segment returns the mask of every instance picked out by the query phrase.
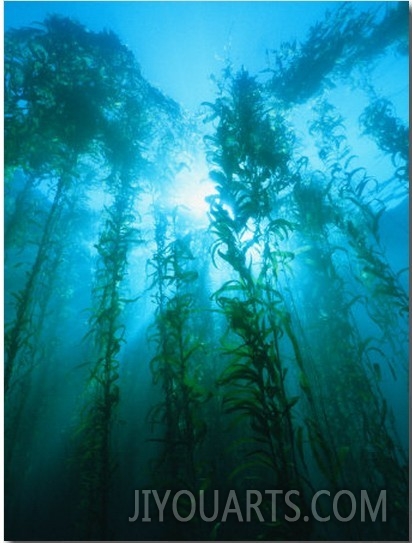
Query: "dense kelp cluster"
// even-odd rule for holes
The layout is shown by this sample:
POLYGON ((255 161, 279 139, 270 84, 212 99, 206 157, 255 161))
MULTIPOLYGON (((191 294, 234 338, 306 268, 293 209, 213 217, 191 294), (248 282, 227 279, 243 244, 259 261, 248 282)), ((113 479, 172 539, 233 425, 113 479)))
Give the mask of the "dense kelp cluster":
MULTIPOLYGON (((8 31, 5 38, 5 445, 6 535, 8 539, 160 539, 215 540, 406 539, 408 526, 407 410, 408 295, 404 269, 381 240, 393 200, 403 201, 407 190, 408 132, 390 100, 374 86, 373 69, 385 54, 405 55, 407 4, 359 13, 346 3, 309 31, 307 40, 268 54, 269 68, 255 75, 227 64, 218 82, 214 101, 203 104, 202 125, 145 80, 131 52, 112 33, 93 33, 74 21, 52 15, 41 25, 8 31), (319 522, 312 516, 311 499, 321 488, 334 494, 347 489, 357 496, 366 491, 375 505, 383 489, 387 492, 386 519, 362 520, 358 511, 349 522, 319 522), (156 522, 155 502, 133 523, 134 490, 152 488, 163 494, 185 490, 205 499, 208 523, 198 509, 187 524, 166 509, 163 523, 156 522), (170 203, 184 172, 196 176, 195 162, 206 161, 215 190, 207 197, 209 226, 198 224, 188 208, 170 203), (269 500, 247 519, 232 513, 221 519, 226 498, 236 491, 241 509, 250 504, 245 491, 294 490, 294 509, 279 497, 276 520, 269 500), (341 110, 337 90, 346 85, 367 97, 367 105, 359 113, 356 139, 341 110), (357 147, 362 138, 374 143, 379 160, 386 160, 381 177, 369 171, 370 162, 357 147), (213 495, 220 492, 220 514, 213 515, 213 495), (141 523, 150 513, 154 521, 141 523)), ((192 505, 187 493, 179 499, 178 515, 188 517, 192 505)), ((319 501, 319 514, 333 515, 331 501, 319 501)), ((341 517, 351 516, 351 502, 341 500, 341 517)), ((184 190, 196 190, 195 178, 184 190)))

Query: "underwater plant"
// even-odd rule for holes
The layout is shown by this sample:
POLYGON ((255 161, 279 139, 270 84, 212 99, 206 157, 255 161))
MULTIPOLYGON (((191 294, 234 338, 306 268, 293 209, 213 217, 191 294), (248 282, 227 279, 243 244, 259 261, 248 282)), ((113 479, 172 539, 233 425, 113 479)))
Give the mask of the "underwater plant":
POLYGON ((81 443, 79 455, 83 480, 82 491, 83 500, 80 506, 85 517, 84 534, 89 537, 108 538, 108 516, 111 482, 116 463, 111 435, 120 398, 119 378, 120 372, 120 352, 125 339, 126 328, 122 320, 122 310, 125 303, 132 301, 123 292, 125 278, 128 274, 128 253, 132 247, 143 243, 138 228, 140 219, 136 209, 138 198, 145 186, 147 173, 150 169, 149 157, 143 148, 150 145, 154 150, 159 144, 158 118, 167 117, 169 123, 161 128, 163 136, 179 113, 172 101, 168 101, 143 81, 133 57, 126 47, 119 45, 115 64, 118 81, 115 102, 103 125, 102 136, 103 147, 110 172, 106 180, 107 193, 112 196, 112 203, 104 209, 102 229, 96 247, 98 255, 93 292, 94 305, 87 337, 93 338, 95 352, 86 389, 86 397, 78 433, 81 443))
MULTIPOLYGON (((155 354, 150 363, 155 385, 160 383, 163 393, 161 401, 153 407, 149 414, 152 425, 162 425, 162 437, 151 438, 162 445, 156 470, 160 477, 159 484, 166 489, 186 489, 197 493, 201 480, 201 469, 198 457, 198 452, 206 433, 206 423, 203 419, 200 408, 210 397, 210 393, 202 384, 202 367, 204 362, 199 355, 203 348, 203 344, 196 336, 192 315, 195 310, 194 285, 198 278, 198 273, 193 267, 194 258, 190 246, 190 234, 183 235, 179 233, 177 222, 178 209, 170 214, 160 208, 159 204, 155 205, 155 251, 148 264, 153 271, 149 275, 152 282, 153 300, 156 305, 154 322, 151 327, 150 340, 156 347, 155 354)), ((184 533, 187 538, 187 526, 184 533)))
MULTIPOLYGON (((203 119, 191 114, 146 81, 132 52, 111 32, 94 32, 69 19, 50 15, 43 24, 5 32, 5 314, 5 474, 7 539, 157 540, 162 539, 215 540, 403 539, 407 533, 407 454, 408 292, 400 227, 407 193, 407 123, 400 118, 394 83, 389 80, 383 97, 375 70, 379 63, 405 54, 407 40, 406 5, 401 3, 363 8, 342 3, 315 26, 301 43, 287 43, 268 55, 269 69, 256 75, 228 64, 217 82, 216 95, 203 105, 203 119), (249 507, 250 522, 239 523, 237 513, 205 523, 198 509, 188 523, 180 523, 167 506, 163 523, 155 521, 154 507, 144 512, 153 522, 127 520, 135 491, 144 488, 204 495, 209 516, 210 494, 239 491, 240 505, 249 507), (311 513, 311 499, 321 487, 335 494, 345 488, 355 493, 366 489, 376 504, 382 488, 387 490, 387 519, 317 522, 311 513), (243 491, 250 489, 300 492, 293 501, 300 520, 289 523, 286 503, 279 497, 275 520, 271 500, 258 504, 264 523, 243 491), (205 167, 215 191, 203 203, 205 167), (359 110, 344 102, 348 90, 361 97, 359 110)), ((182 517, 189 516, 191 501, 184 494, 176 506, 182 517)), ((333 514, 332 502, 319 500, 319 515, 333 514)), ((351 503, 342 499, 340 513, 350 516, 351 503)))
MULTIPOLYGON (((401 312, 407 308, 407 297, 385 259, 379 243, 378 222, 383 210, 376 212, 372 206, 376 202, 370 189, 361 194, 370 181, 363 167, 354 168, 345 133, 345 122, 326 101, 320 101, 310 125, 310 133, 317 143, 324 170, 311 171, 309 159, 294 155, 293 138, 287 137, 278 103, 276 115, 271 110, 271 97, 244 71, 233 77, 228 68, 216 104, 206 104, 212 111, 207 120, 216 121, 215 135, 205 137, 209 150, 209 161, 214 168, 210 173, 218 194, 210 197, 211 230, 216 239, 212 248, 212 258, 217 266, 218 258, 233 275, 212 295, 228 322, 229 332, 223 342, 222 352, 231 359, 219 382, 226 388, 224 403, 226 413, 239 413, 238 421, 249 420, 253 431, 251 437, 240 440, 240 444, 259 442, 259 449, 250 448, 250 458, 238 467, 237 474, 256 465, 274 469, 280 484, 290 488, 298 478, 309 491, 322 480, 333 488, 369 488, 375 493, 384 479, 394 496, 405 493, 405 460, 389 408, 380 388, 380 358, 390 344, 397 354, 401 352, 387 336, 399 332, 399 317, 390 318, 398 307, 401 312), (369 316, 385 332, 381 340, 365 336, 355 307, 363 299, 369 316), (355 284, 365 282, 357 273, 365 268, 377 270, 374 284, 378 291, 356 293, 355 284), (298 371, 299 391, 285 376, 298 371), (363 435, 355 447, 353 435, 363 435), (278 415, 283 424, 275 424, 278 415), (380 274, 381 288, 376 284, 380 274), (380 462, 367 460, 371 456, 380 462)), ((371 533, 371 527, 355 523, 349 529, 350 537, 361 537, 362 532, 371 533)), ((403 518, 405 513, 398 500, 392 512, 393 518, 403 518)), ((394 358, 389 364, 395 378, 394 358)))
POLYGON ((383 54, 388 49, 395 46, 400 53, 406 54, 408 37, 407 18, 407 5, 399 1, 394 7, 388 7, 384 15, 380 16, 380 6, 364 12, 357 12, 352 4, 343 3, 335 10, 326 14, 324 20, 311 27, 304 42, 283 42, 279 50, 269 51, 267 71, 273 75, 267 85, 269 91, 291 106, 306 101, 322 92, 324 88, 334 88, 337 81, 348 78, 352 71, 367 65, 383 54))
MULTIPOLYGON (((383 210, 374 211, 366 197, 362 196, 362 188, 368 180, 362 168, 353 169, 351 152, 347 141, 343 119, 329 103, 321 102, 317 110, 319 115, 310 128, 319 145, 319 155, 325 166, 324 176, 317 179, 308 171, 305 175, 309 180, 295 191, 298 215, 299 230, 304 236, 303 244, 310 243, 310 251, 305 251, 305 259, 310 268, 311 283, 305 292, 306 305, 314 313, 306 315, 304 329, 310 327, 316 330, 318 344, 312 343, 317 379, 317 402, 324 402, 325 421, 334 429, 333 436, 324 431, 339 457, 334 461, 331 475, 327 475, 327 471, 319 456, 314 454, 323 473, 341 487, 345 484, 353 488, 359 484, 377 491, 384 480, 393 495, 401 495, 406 489, 405 457, 393 424, 393 417, 380 388, 381 381, 380 354, 384 360, 387 356, 377 345, 377 336, 365 335, 365 316, 354 309, 361 300, 369 317, 379 326, 379 320, 372 307, 378 308, 383 302, 386 312, 383 329, 385 336, 392 322, 392 336, 400 330, 399 319, 395 316, 400 308, 405 308, 406 297, 384 257, 379 244, 378 220, 383 210), (391 302, 385 302, 377 292, 356 292, 355 284, 365 286, 363 275, 366 265, 374 268, 383 293, 393 296, 391 302), (310 201, 317 207, 313 214, 308 213, 310 201), (359 435, 357 446, 353 442, 353 435, 359 435), (333 360, 334 364, 325 364, 326 360, 333 360), (371 455, 375 461, 367 460, 367 455, 371 455), (354 274, 354 282, 349 277, 354 274)), ((402 506, 398 501, 392 512, 392 518, 402 518, 402 506)), ((362 525, 354 525, 355 537, 362 537, 362 525)), ((382 348, 386 351, 391 342, 385 337, 382 348)), ((394 366, 390 371, 395 374, 394 366)))
MULTIPOLYGON (((49 200, 49 208, 44 215, 38 239, 34 241, 37 247, 23 287, 15 295, 16 302, 13 320, 8 325, 5 341, 5 392, 6 396, 18 367, 25 364, 24 350, 30 342, 30 314, 36 299, 34 293, 40 277, 47 267, 49 249, 54 244, 65 243, 58 234, 64 210, 76 205, 79 187, 87 188, 82 182, 86 163, 93 157, 99 164, 99 143, 104 125, 104 116, 116 94, 117 86, 114 65, 107 61, 107 47, 112 38, 107 34, 95 35, 86 31, 84 27, 68 19, 51 16, 38 28, 12 30, 7 33, 5 63, 7 74, 5 86, 5 138, 7 142, 5 152, 6 188, 14 183, 16 171, 27 178, 23 192, 27 192, 27 187, 37 187, 46 193, 49 200), (106 85, 106 77, 112 84, 111 88, 106 85), (113 73, 104 74, 107 69, 113 73)), ((22 216, 22 209, 16 209, 16 214, 22 216)))
MULTIPOLYGON (((236 473, 255 467, 270 468, 276 489, 299 488, 302 483, 301 466, 297 456, 296 432, 294 413, 301 394, 291 393, 288 376, 291 360, 284 343, 288 339, 297 364, 302 367, 302 359, 290 326, 290 318, 279 284, 279 267, 293 259, 293 254, 281 248, 280 242, 287 240, 295 226, 281 215, 280 197, 291 181, 288 165, 292 140, 279 115, 266 110, 259 84, 243 70, 233 76, 227 71, 222 94, 214 104, 207 104, 212 111, 210 118, 217 121, 215 135, 208 137, 210 163, 214 167, 209 176, 215 181, 218 194, 210 197, 210 227, 215 239, 212 249, 212 257, 217 266, 217 257, 228 266, 233 278, 228 280, 212 295, 227 320, 232 339, 223 342, 223 352, 229 359, 219 383, 225 387, 224 408, 226 413, 238 413, 237 422, 248 421, 252 430, 250 441, 250 459, 236 469, 236 473)), ((281 533, 276 525, 271 536, 281 533)))
MULTIPOLYGON (((33 240, 37 247, 23 287, 15 296, 16 302, 15 316, 6 333, 5 344, 5 394, 9 391, 11 384, 16 384, 16 378, 44 363, 38 353, 40 336, 47 299, 42 292, 48 293, 61 258, 53 259, 54 251, 60 252, 65 243, 62 231, 62 218, 67 216, 69 205, 74 206, 76 190, 79 180, 82 176, 82 161, 96 151, 98 109, 97 105, 98 89, 94 86, 98 78, 91 74, 84 62, 95 57, 96 49, 90 41, 91 35, 81 26, 68 20, 51 16, 40 29, 29 29, 10 31, 7 36, 7 58, 6 63, 9 69, 6 86, 5 130, 8 143, 5 158, 8 185, 14 183, 16 171, 27 178, 26 187, 36 187, 51 199, 44 213, 38 215, 37 220, 44 220, 39 226, 38 240, 33 240), (40 315, 34 312, 40 304, 40 315)), ((19 394, 16 414, 22 410, 27 394, 19 394)), ((8 452, 12 453, 12 442, 8 439, 8 452)), ((16 208, 16 214, 23 216, 22 209, 16 208)))
MULTIPOLYGON (((104 538, 107 531, 107 502, 112 471, 110 432, 119 397, 118 379, 119 365, 117 356, 123 341, 124 331, 120 319, 122 305, 121 284, 127 272, 127 252, 132 245, 139 242, 134 207, 148 158, 144 156, 143 145, 165 133, 165 117, 175 119, 179 112, 175 104, 145 82, 131 52, 113 34, 106 32, 95 34, 69 19, 51 15, 39 29, 32 28, 10 31, 7 36, 6 131, 7 146, 6 159, 7 182, 10 188, 19 175, 27 179, 22 193, 15 198, 15 205, 24 204, 29 192, 45 193, 47 205, 43 221, 38 227, 37 248, 22 289, 15 295, 16 303, 15 315, 6 334, 5 393, 22 371, 31 371, 35 360, 43 362, 31 352, 38 346, 44 303, 38 316, 33 313, 33 308, 40 304, 39 289, 54 284, 50 279, 60 261, 52 258, 55 249, 63 250, 67 234, 63 236, 62 221, 80 203, 84 205, 86 190, 105 187, 111 202, 103 211, 101 232, 95 246, 98 256, 93 293, 93 307, 89 330, 85 337, 94 337, 94 350, 81 423, 77 429, 77 437, 83 441, 77 456, 80 464, 81 489, 81 503, 87 526, 84 533, 104 538), (156 123, 163 120, 163 127, 156 123)), ((16 207, 14 215, 22 217, 22 209, 16 207)), ((24 403, 24 394, 19 398, 24 403)))
POLYGON ((96 535, 106 537, 107 530, 108 500, 110 480, 114 467, 111 455, 111 443, 110 434, 115 412, 119 401, 119 388, 117 382, 119 378, 119 366, 118 355, 124 340, 124 328, 120 320, 122 304, 122 295, 119 287, 127 271, 127 251, 131 244, 139 241, 133 224, 135 218, 131 213, 133 202, 133 187, 126 176, 115 176, 111 180, 111 187, 117 186, 117 196, 111 209, 108 209, 105 227, 96 246, 99 257, 94 290, 95 308, 92 315, 89 333, 94 339, 96 358, 91 368, 87 389, 87 397, 83 421, 78 431, 82 442, 83 479, 82 483, 86 502, 80 505, 87 513, 87 531, 91 530, 89 537, 96 535))
POLYGON ((394 166, 400 160, 404 165, 398 167, 395 173, 396 177, 407 181, 407 173, 409 154, 409 130, 395 115, 393 106, 388 99, 380 98, 375 98, 365 109, 360 118, 360 122, 363 128, 363 133, 375 139, 379 147, 386 153, 390 155, 394 166))

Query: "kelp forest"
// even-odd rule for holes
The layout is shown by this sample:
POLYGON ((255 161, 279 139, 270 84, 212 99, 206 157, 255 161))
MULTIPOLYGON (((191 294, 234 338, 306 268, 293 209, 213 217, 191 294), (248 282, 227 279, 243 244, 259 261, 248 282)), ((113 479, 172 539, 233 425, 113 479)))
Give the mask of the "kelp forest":
POLYGON ((408 79, 381 84, 382 75, 392 63, 408 62, 408 3, 371 3, 366 12, 349 3, 338 3, 298 41, 285 41, 279 48, 262 51, 261 71, 255 73, 227 58, 213 78, 214 98, 201 103, 195 116, 144 78, 137 56, 110 30, 93 32, 77 20, 54 14, 30 26, 8 29, 5 34, 4 86, 5 176, 4 200, 5 254, 4 434, 6 540, 256 540, 271 541, 328 540, 408 540, 408 506, 408 123, 395 98, 408 79), (203 186, 210 187, 200 212, 192 203, 203 186), (159 501, 170 497, 159 520, 159 501), (140 494, 140 517, 133 520, 140 494))

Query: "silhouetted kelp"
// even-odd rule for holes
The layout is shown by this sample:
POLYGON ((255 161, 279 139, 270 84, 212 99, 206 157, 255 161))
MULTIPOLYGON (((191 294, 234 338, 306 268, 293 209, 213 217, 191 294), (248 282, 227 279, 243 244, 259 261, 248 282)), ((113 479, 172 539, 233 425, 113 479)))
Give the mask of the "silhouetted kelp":
MULTIPOLYGON (((268 82, 228 65, 219 80, 215 100, 203 105, 206 136, 175 102, 145 81, 132 54, 111 32, 95 33, 68 19, 51 16, 41 26, 8 31, 5 37, 6 297, 5 384, 6 535, 8 539, 258 539, 269 540, 405 538, 407 533, 407 495, 406 412, 396 396, 406 398, 408 326, 408 293, 383 244, 381 223, 388 209, 379 192, 382 181, 368 173, 368 163, 349 136, 348 123, 327 92, 331 85, 348 83, 365 91, 369 101, 360 118, 359 134, 373 137, 382 156, 388 155, 391 171, 387 186, 406 189, 407 131, 386 97, 379 96, 370 77, 355 79, 363 63, 384 54, 390 47, 402 55, 405 41, 405 6, 358 13, 345 3, 312 29, 305 44, 287 44, 275 55, 276 66, 268 82), (279 502, 278 520, 271 520, 271 502, 260 506, 267 522, 203 522, 197 513, 189 524, 180 524, 168 510, 163 524, 129 525, 134 490, 149 483, 160 491, 220 492, 273 489, 298 491, 299 522, 285 522, 286 505, 279 502), (381 489, 387 489, 387 522, 362 522, 358 515, 350 523, 305 521, 314 493, 323 487, 331 492, 367 490, 375 502, 381 489), (208 197, 209 228, 195 224, 182 207, 168 203, 188 154, 206 159, 216 191, 208 197), (310 100, 307 132, 316 153, 306 151, 292 118, 297 104, 310 100), (32 504, 40 483, 43 512, 36 514, 32 504), (44 472, 55 494, 45 493, 44 472)), ((191 507, 187 496, 178 503, 183 517, 191 507)), ((351 513, 348 504, 342 504, 342 516, 351 513)))
POLYGON ((304 102, 327 87, 335 85, 334 80, 348 77, 353 69, 372 61, 378 56, 384 55, 388 47, 395 47, 399 53, 405 54, 408 46, 408 11, 406 3, 398 2, 395 7, 389 8, 380 20, 377 16, 382 7, 374 6, 370 11, 358 13, 350 3, 342 3, 336 10, 327 14, 324 20, 318 23, 311 28, 305 41, 301 43, 296 42, 283 43, 279 50, 271 51, 268 55, 269 66, 267 70, 273 74, 268 86, 275 95, 290 104, 304 102))

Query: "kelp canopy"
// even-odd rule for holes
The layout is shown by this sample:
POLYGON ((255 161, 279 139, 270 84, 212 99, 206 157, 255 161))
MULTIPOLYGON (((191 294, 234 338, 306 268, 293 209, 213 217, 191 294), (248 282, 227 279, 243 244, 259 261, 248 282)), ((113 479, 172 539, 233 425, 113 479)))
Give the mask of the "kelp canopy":
MULTIPOLYGON (((262 59, 262 73, 253 74, 228 62, 216 84, 215 100, 203 103, 201 118, 190 117, 180 106, 146 81, 131 51, 111 32, 93 33, 76 21, 51 15, 41 24, 5 32, 5 516, 6 540, 179 540, 399 540, 408 538, 408 469, 407 460, 408 300, 405 247, 390 250, 388 223, 401 239, 408 182, 408 129, 388 95, 382 94, 375 78, 385 58, 401 59, 408 51, 407 3, 392 4, 383 10, 358 11, 343 3, 310 30, 305 41, 285 43, 262 59), (155 522, 157 510, 153 501, 152 523, 132 522, 135 489, 205 492, 207 504, 218 489, 222 508, 231 489, 245 508, 247 490, 295 491, 296 522, 288 522, 289 505, 279 498, 276 521, 271 517, 272 503, 264 501, 260 507, 265 523, 254 513, 249 522, 239 523, 236 515, 204 522, 197 511, 189 523, 181 523, 166 508, 164 522, 155 522), (361 519, 360 508, 347 523, 333 517, 332 499, 319 500, 321 517, 331 516, 330 522, 320 522, 312 515, 311 500, 319 490, 352 492, 357 498, 366 490, 373 505, 386 490, 386 520, 361 519), (207 222, 191 211, 189 195, 198 190, 202 167, 207 168, 211 191, 206 200, 207 222), (360 100, 355 125, 345 118, 344 89, 360 100), (369 159, 373 151, 378 168, 369 159)), ((350 500, 340 500, 340 517, 351 516, 350 500)), ((180 516, 187 516, 191 506, 183 496, 179 503, 180 516)))

